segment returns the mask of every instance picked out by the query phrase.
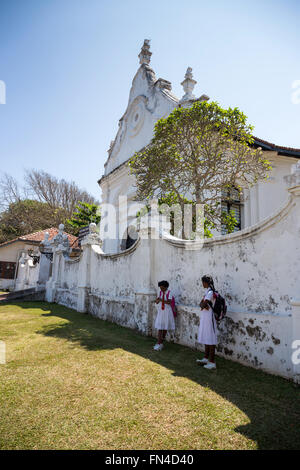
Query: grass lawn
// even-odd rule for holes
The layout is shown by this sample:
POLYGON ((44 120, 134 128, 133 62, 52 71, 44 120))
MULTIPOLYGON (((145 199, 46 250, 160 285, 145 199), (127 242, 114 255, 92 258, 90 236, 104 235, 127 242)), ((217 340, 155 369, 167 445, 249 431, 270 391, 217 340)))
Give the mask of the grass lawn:
POLYGON ((200 355, 192 349, 169 343, 162 352, 153 351, 154 339, 140 335, 135 332, 58 305, 39 302, 15 302, 0 305, 0 340, 6 341, 7 363, 0 366, 0 449, 249 449, 300 449, 300 391, 291 382, 217 357, 218 371, 208 371, 196 365, 195 360, 200 355))

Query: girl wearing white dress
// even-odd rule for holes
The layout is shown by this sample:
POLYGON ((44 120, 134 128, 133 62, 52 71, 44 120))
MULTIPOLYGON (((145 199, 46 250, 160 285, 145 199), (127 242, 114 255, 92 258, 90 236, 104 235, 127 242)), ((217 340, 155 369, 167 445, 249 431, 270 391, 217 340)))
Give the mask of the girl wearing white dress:
POLYGON ((160 351, 163 347, 163 342, 165 338, 167 331, 171 330, 175 330, 175 324, 173 310, 171 305, 174 300, 169 289, 168 291, 169 283, 166 281, 162 281, 157 284, 160 288, 160 293, 156 300, 157 308, 157 314, 155 322, 155 327, 158 331, 158 343, 154 346, 154 350, 160 351))
POLYGON ((200 321, 199 329, 198 334, 198 342, 205 345, 205 354, 203 359, 197 359, 197 362, 202 365, 207 369, 216 369, 215 358, 215 350, 217 342, 217 325, 214 313, 212 308, 215 302, 214 295, 215 290, 213 281, 212 277, 208 276, 203 276, 202 281, 203 287, 206 289, 205 294, 201 301, 200 305, 202 313, 200 321))

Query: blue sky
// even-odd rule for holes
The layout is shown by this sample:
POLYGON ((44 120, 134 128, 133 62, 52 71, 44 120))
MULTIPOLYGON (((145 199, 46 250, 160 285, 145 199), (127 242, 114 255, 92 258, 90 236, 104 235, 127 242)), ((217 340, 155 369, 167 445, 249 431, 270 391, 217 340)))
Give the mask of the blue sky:
POLYGON ((292 102, 292 83, 300 78, 300 2, 296 0, 216 0, 212 2, 199 0, 150 0, 0 0, 0 79, 6 83, 6 105, 0 105, 0 146, 1 170, 12 174, 21 182, 24 168, 44 169, 52 174, 75 182, 99 198, 101 193, 96 181, 102 175, 110 141, 115 137, 119 119, 126 109, 131 82, 139 65, 137 57, 144 39, 151 38, 152 64, 157 76, 171 81, 174 93, 180 98, 183 94, 181 84, 187 67, 191 65, 197 84, 194 91, 196 95, 207 94, 223 106, 237 106, 244 111, 255 128, 255 136, 285 146, 300 148, 300 105, 292 102))

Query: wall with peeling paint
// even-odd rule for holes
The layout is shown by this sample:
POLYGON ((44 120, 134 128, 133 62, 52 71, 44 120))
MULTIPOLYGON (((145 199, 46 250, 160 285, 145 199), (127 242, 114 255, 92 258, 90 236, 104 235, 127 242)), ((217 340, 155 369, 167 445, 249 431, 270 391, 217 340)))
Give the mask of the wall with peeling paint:
POLYGON ((185 241, 169 237, 157 239, 152 236, 157 233, 153 227, 140 231, 140 239, 129 249, 118 254, 110 255, 103 253, 100 242, 94 233, 86 237, 80 259, 67 261, 59 251, 54 254, 53 274, 47 285, 46 298, 76 309, 139 331, 148 335, 155 335, 154 325, 156 310, 154 302, 157 292, 157 281, 167 279, 178 303, 178 314, 175 333, 168 340, 193 347, 202 348, 197 343, 197 334, 201 313, 199 305, 203 292, 201 278, 205 273, 214 276, 216 287, 227 299, 229 314, 219 327, 218 354, 241 363, 289 378, 295 377, 295 366, 291 360, 291 342, 300 335, 300 322, 295 321, 295 312, 292 301, 300 297, 299 281, 300 277, 300 184, 290 188, 288 200, 280 210, 256 225, 233 234, 208 240, 201 247, 198 242, 185 241))

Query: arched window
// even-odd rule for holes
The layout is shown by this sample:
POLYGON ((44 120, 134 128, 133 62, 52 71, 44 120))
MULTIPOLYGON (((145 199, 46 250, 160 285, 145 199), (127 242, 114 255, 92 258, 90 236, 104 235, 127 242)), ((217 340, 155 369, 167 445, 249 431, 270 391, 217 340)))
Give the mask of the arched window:
POLYGON ((123 251, 130 248, 136 241, 138 237, 138 234, 135 227, 134 226, 130 226, 127 228, 121 243, 121 250, 123 251))
MULTIPOLYGON (((241 200, 241 196, 239 190, 234 187, 231 188, 222 192, 222 196, 221 207, 222 213, 230 214, 232 210, 237 221, 237 224, 234 229, 234 232, 241 230, 242 226, 242 209, 243 205, 241 200)), ((228 233, 227 227, 222 223, 221 232, 223 236, 228 233)))

